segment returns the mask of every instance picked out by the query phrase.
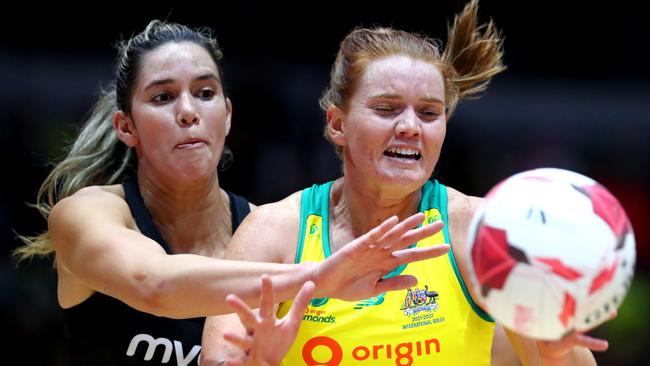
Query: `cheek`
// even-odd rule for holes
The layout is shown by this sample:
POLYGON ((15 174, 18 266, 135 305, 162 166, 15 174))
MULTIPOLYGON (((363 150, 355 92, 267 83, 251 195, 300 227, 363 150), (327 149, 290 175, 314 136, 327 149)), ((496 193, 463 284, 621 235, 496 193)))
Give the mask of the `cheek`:
POLYGON ((136 122, 136 128, 138 132, 138 138, 140 147, 150 153, 158 154, 169 149, 173 146, 175 139, 175 133, 173 125, 162 123, 156 123, 155 120, 141 120, 140 123, 136 122))
POLYGON ((227 111, 224 109, 220 109, 217 111, 211 112, 207 112, 204 114, 204 118, 208 124, 208 128, 219 137, 225 137, 226 133, 227 111))
POLYGON ((352 135, 353 138, 357 143, 362 145, 361 149, 372 149, 373 146, 385 144, 386 140, 390 138, 393 134, 394 125, 392 121, 369 114, 358 117, 354 125, 346 132, 346 136, 352 135))
POLYGON ((173 127, 175 121, 172 116, 164 111, 148 108, 141 108, 139 112, 133 114, 134 123, 136 128, 140 134, 148 137, 149 136, 161 134, 168 134, 168 130, 173 127))
POLYGON ((437 123, 431 126, 431 129, 428 130, 428 136, 427 140, 431 141, 434 146, 439 150, 442 145, 446 135, 446 124, 442 123, 437 123))

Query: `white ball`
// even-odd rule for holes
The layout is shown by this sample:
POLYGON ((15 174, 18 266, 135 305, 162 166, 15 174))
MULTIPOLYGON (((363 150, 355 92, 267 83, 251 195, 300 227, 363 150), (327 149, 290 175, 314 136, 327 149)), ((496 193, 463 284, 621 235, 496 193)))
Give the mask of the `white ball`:
POLYGON ((608 320, 620 305, 628 290, 633 276, 635 261, 635 239, 629 219, 617 199, 601 185, 592 179, 574 172, 551 168, 544 168, 519 173, 501 182, 488 193, 474 216, 469 229, 468 243, 470 276, 478 302, 494 319, 513 331, 535 339, 555 340, 572 331, 586 331, 608 320))

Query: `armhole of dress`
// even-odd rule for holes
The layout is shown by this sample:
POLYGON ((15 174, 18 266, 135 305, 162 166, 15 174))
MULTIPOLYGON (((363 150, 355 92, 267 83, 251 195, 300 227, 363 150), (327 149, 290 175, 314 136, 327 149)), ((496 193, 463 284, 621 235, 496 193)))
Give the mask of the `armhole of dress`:
POLYGON ((333 181, 331 181, 319 187, 320 188, 319 193, 320 197, 318 197, 320 205, 318 208, 318 212, 321 214, 322 220, 321 224, 322 226, 322 232, 321 241, 324 258, 325 259, 329 258, 332 254, 331 250, 329 228, 329 204, 331 189, 333 185, 333 181))
MULTIPOLYGON (((461 274, 454 256, 453 249, 450 249, 447 255, 461 289, 468 303, 477 315, 484 320, 488 322, 494 322, 490 315, 488 314, 477 305, 472 298, 461 274)), ((440 199, 442 212, 443 222, 449 223, 447 212, 447 187, 437 182, 436 183, 440 195, 440 199)), ((445 224, 443 228, 443 235, 446 243, 452 243, 448 229, 449 225, 445 224)))
POLYGON ((235 194, 229 191, 226 191, 230 201, 231 219, 231 228, 233 235, 237 229, 246 216, 250 213, 250 206, 247 200, 242 197, 235 194))
POLYGON ((304 247, 305 231, 306 221, 308 213, 308 207, 309 197, 314 187, 304 189, 301 193, 300 216, 300 221, 299 236, 297 245, 296 250, 295 263, 301 263, 304 247))

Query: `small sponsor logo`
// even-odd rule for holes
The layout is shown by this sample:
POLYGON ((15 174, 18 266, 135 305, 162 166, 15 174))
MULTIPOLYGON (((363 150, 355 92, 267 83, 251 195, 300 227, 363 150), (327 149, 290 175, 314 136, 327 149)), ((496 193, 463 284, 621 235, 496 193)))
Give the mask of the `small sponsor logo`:
MULTIPOLYGON (((140 358, 136 355, 136 351, 140 342, 147 346, 143 361, 150 361, 154 359, 155 350, 161 347, 162 351, 162 356, 160 360, 163 363, 168 363, 170 360, 173 353, 176 357, 176 361, 179 366, 186 366, 193 362, 195 359, 198 360, 198 355, 201 350, 201 346, 195 344, 186 356, 184 353, 183 346, 181 342, 174 340, 173 341, 163 337, 157 338, 153 338, 151 335, 142 333, 134 336, 131 341, 126 352, 126 355, 131 357, 140 358)), ((156 355, 161 356, 160 351, 156 355)))
POLYGON ((319 230, 319 226, 316 224, 311 224, 310 228, 309 229, 309 235, 313 235, 317 233, 319 230))
POLYGON ((317 323, 336 323, 336 319, 337 318, 332 315, 326 316, 322 316, 307 314, 306 313, 303 317, 303 321, 305 321, 317 323))
POLYGON ((326 297, 324 298, 315 298, 310 301, 310 306, 313 307, 321 307, 325 305, 328 301, 330 299, 326 297))
POLYGON ((327 313, 327 311, 323 310, 313 307, 309 306, 306 310, 303 316, 302 320, 305 321, 315 323, 322 323, 331 324, 336 323, 336 317, 332 315, 327 313))
POLYGON ((431 216, 428 217, 426 221, 428 225, 438 221, 441 221, 442 219, 441 215, 436 213, 431 216))

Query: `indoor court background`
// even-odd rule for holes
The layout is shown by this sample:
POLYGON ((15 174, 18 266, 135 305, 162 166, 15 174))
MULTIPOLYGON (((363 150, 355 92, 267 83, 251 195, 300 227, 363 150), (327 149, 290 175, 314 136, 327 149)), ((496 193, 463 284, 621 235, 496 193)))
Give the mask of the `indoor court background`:
MULTIPOLYGON (((339 177, 340 163, 321 135, 323 120, 317 100, 325 87, 340 39, 355 26, 391 25, 445 40, 447 20, 464 5, 460 0, 418 2, 302 2, 289 6, 279 2, 197 3, 182 7, 150 3, 144 8, 114 3, 82 5, 72 10, 60 3, 41 6, 18 4, 19 10, 4 11, 0 34, 0 154, 3 164, 0 199, 0 322, 5 341, 0 344, 1 364, 44 365, 66 365, 61 316, 56 300, 56 277, 49 260, 36 260, 16 267, 7 256, 18 244, 14 233, 33 234, 45 229, 45 221, 24 203, 33 202, 37 188, 49 170, 48 160, 61 156, 101 88, 111 82, 115 43, 121 33, 126 37, 143 29, 150 19, 163 18, 193 26, 212 26, 224 52, 225 85, 234 106, 232 131, 226 142, 234 152, 234 165, 220 176, 223 186, 259 204, 277 200, 303 187, 339 177)), ((500 180, 522 170, 546 166, 571 169, 599 180, 619 198, 633 222, 637 243, 637 271, 632 287, 616 319, 595 332, 610 341, 610 351, 596 355, 601 365, 632 365, 645 363, 649 343, 646 334, 650 319, 650 231, 650 34, 647 15, 635 1, 610 2, 600 5, 585 1, 481 1, 481 19, 492 17, 505 35, 505 62, 510 68, 496 78, 482 99, 462 102, 449 123, 447 139, 434 177, 465 193, 480 196, 500 180)))

